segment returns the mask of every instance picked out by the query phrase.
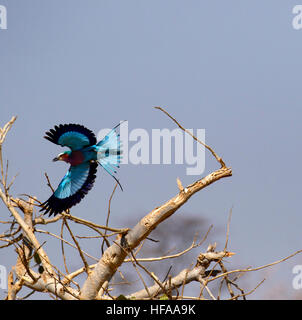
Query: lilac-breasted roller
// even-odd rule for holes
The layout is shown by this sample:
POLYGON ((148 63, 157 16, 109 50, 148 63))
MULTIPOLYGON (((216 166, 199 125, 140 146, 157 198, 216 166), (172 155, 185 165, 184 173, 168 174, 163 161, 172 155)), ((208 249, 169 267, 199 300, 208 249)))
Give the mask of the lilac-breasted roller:
POLYGON ((96 137, 92 131, 81 125, 77 124, 62 124, 47 131, 44 138, 58 145, 72 149, 59 154, 53 161, 61 160, 70 164, 70 168, 50 198, 46 202, 42 203, 42 207, 40 211, 45 211, 44 214, 55 215, 64 211, 79 203, 83 197, 87 194, 92 187, 95 181, 98 163, 116 180, 122 189, 120 184, 113 174, 116 173, 115 168, 118 168, 121 160, 121 154, 120 135, 115 132, 120 123, 110 131, 102 140, 97 143, 96 137))

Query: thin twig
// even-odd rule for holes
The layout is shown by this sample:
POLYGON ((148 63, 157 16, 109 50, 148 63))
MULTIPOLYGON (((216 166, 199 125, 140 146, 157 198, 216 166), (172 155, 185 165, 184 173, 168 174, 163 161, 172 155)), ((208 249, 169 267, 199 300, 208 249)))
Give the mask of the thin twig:
POLYGON ((90 221, 74 216, 63 212, 61 215, 68 219, 80 224, 83 224, 89 226, 93 226, 93 227, 102 229, 110 231, 115 232, 122 234, 126 233, 131 229, 127 228, 120 229, 108 227, 94 223, 90 221))
POLYGON ((66 220, 64 219, 65 220, 64 223, 68 230, 77 248, 84 265, 86 273, 89 274, 89 266, 85 258, 80 246, 78 242, 74 236, 66 220))
POLYGON ((60 235, 61 239, 60 243, 61 241, 61 251, 63 259, 65 270, 66 273, 69 274, 69 272, 66 261, 64 246, 64 241, 63 236, 65 221, 66 221, 63 217, 62 221, 60 235))
POLYGON ((207 281, 213 281, 226 275, 232 274, 235 273, 249 272, 256 271, 267 268, 285 261, 300 253, 302 253, 302 249, 301 249, 286 257, 268 264, 254 268, 248 267, 250 268, 242 269, 237 269, 225 272, 213 277, 207 281))
POLYGON ((178 125, 178 127, 188 134, 196 141, 202 145, 210 151, 217 161, 221 164, 221 168, 225 168, 226 166, 224 162, 221 157, 219 157, 215 151, 209 146, 207 145, 196 137, 189 131, 186 129, 173 117, 165 110, 161 107, 156 106, 154 108, 162 111, 178 125))
POLYGON ((227 247, 229 239, 230 225, 232 214, 232 209, 231 207, 229 214, 229 215, 227 223, 227 227, 226 238, 224 250, 225 252, 227 249, 227 247))
MULTIPOLYGON (((106 227, 108 227, 110 214, 111 210, 111 202, 116 189, 118 185, 118 183, 116 183, 111 194, 110 199, 109 197, 108 209, 106 221, 106 227)), ((106 228, 104 235, 103 241, 101 247, 102 254, 104 251, 105 238, 107 233, 107 229, 106 228)))

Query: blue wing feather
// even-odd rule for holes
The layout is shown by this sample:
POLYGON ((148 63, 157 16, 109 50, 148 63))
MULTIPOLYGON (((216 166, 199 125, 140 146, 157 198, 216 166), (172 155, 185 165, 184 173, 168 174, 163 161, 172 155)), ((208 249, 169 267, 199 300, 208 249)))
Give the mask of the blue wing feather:
POLYGON ((71 166, 69 170, 63 178, 58 187, 50 198, 45 202, 41 205, 42 207, 40 211, 45 211, 44 214, 49 213, 49 215, 53 214, 55 215, 70 208, 80 202, 83 197, 87 194, 92 187, 96 177, 97 163, 93 162, 86 162, 76 166, 71 166))
POLYGON ((72 150, 78 150, 82 148, 87 146, 96 144, 96 138, 93 132, 85 127, 81 125, 77 124, 62 124, 53 128, 55 129, 51 129, 45 134, 44 138, 56 144, 69 147, 72 150))
POLYGON ((76 193, 84 184, 88 176, 90 168, 90 164, 86 162, 85 163, 75 166, 71 166, 70 169, 63 178, 58 187, 54 193, 56 197, 61 199, 69 197, 76 193))

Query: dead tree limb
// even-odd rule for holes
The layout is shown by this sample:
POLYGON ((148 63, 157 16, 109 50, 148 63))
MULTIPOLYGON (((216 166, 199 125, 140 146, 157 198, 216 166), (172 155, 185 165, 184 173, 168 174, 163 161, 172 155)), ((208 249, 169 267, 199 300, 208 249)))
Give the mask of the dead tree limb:
MULTIPOLYGON (((174 290, 184 285, 193 281, 201 282, 201 279, 207 277, 207 269, 212 261, 217 261, 221 260, 225 257, 230 257, 234 253, 226 252, 227 251, 213 252, 210 251, 205 253, 201 253, 198 258, 195 267, 191 269, 188 268, 183 270, 177 275, 170 280, 165 281, 162 286, 167 290, 174 290)), ((148 288, 148 292, 144 289, 131 294, 126 297, 129 299, 142 299, 146 298, 150 295, 154 297, 158 296, 164 293, 163 288, 156 283, 154 285, 148 288)))

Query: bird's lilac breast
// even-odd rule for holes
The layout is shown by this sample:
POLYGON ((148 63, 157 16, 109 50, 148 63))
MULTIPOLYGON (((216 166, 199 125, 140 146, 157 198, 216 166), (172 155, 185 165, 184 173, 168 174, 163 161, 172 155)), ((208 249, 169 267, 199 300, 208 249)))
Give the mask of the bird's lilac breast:
POLYGON ((82 163, 83 163, 84 159, 84 156, 82 152, 80 151, 72 151, 68 158, 68 162, 73 166, 78 165, 82 163))

